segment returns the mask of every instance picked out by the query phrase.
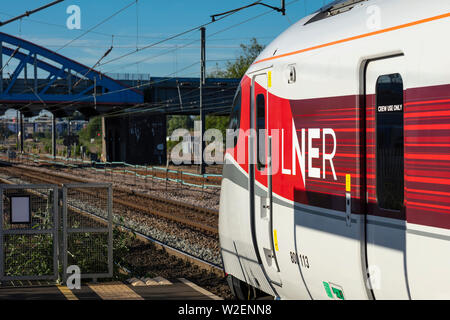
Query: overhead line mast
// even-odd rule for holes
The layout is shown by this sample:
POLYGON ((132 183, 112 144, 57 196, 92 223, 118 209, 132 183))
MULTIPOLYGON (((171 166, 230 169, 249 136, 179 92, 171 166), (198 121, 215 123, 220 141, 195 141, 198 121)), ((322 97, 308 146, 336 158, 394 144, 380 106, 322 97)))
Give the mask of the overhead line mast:
POLYGON ((206 31, 205 27, 200 27, 201 35, 201 64, 200 87, 200 113, 201 129, 200 127, 201 134, 200 141, 201 147, 200 162, 201 160, 200 169, 200 174, 205 174, 205 163, 203 157, 203 152, 205 148, 204 138, 205 126, 205 116, 203 108, 203 87, 206 83, 206 66, 205 62, 206 62, 206 31))

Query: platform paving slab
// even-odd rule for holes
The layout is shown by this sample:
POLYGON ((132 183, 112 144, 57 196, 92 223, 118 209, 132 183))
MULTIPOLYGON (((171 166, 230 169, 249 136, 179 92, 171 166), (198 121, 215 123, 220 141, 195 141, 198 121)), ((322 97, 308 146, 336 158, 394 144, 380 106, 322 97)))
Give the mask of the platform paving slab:
POLYGON ((14 287, 0 288, 0 300, 210 300, 220 298, 197 286, 185 281, 180 280, 172 282, 170 285, 156 285, 134 286, 125 282, 89 283, 82 284, 80 289, 71 290, 65 286, 58 285, 46 286, 20 287, 14 287))
POLYGON ((57 288, 59 287, 52 285, 54 286, 32 287, 16 287, 0 288, 0 300, 4 301, 11 300, 67 300, 66 296, 57 288))

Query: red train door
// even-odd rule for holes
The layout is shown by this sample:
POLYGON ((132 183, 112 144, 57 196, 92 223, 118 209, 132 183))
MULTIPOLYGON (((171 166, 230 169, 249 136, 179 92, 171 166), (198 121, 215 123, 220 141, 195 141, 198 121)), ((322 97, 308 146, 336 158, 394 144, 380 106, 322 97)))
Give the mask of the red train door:
POLYGON ((404 197, 404 183, 405 179, 404 164, 404 132, 403 105, 404 93, 408 80, 406 77, 404 55, 369 62, 366 73, 366 90, 365 94, 366 104, 366 131, 365 135, 366 145, 366 254, 369 286, 373 293, 375 299, 409 299, 409 292, 406 271, 406 227, 404 197))

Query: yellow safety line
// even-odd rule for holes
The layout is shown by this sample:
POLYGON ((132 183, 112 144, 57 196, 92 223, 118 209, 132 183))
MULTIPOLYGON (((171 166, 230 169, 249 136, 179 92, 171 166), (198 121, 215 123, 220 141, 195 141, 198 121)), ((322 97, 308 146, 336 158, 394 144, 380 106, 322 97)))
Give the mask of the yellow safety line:
POLYGON ((61 293, 65 296, 67 300, 79 300, 72 292, 67 286, 57 285, 57 287, 61 293))

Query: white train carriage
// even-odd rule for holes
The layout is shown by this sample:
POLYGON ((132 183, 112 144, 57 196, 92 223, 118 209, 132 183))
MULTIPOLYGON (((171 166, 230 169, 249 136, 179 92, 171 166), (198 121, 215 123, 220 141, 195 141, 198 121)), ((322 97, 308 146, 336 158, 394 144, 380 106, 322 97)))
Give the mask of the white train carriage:
POLYGON ((282 299, 450 299, 450 67, 448 34, 450 30, 450 0, 367 0, 363 1, 338 1, 299 21, 268 45, 252 65, 242 80, 234 102, 230 128, 239 129, 234 143, 226 152, 220 203, 219 233, 224 266, 232 288, 240 299, 254 297, 255 288, 282 299))

